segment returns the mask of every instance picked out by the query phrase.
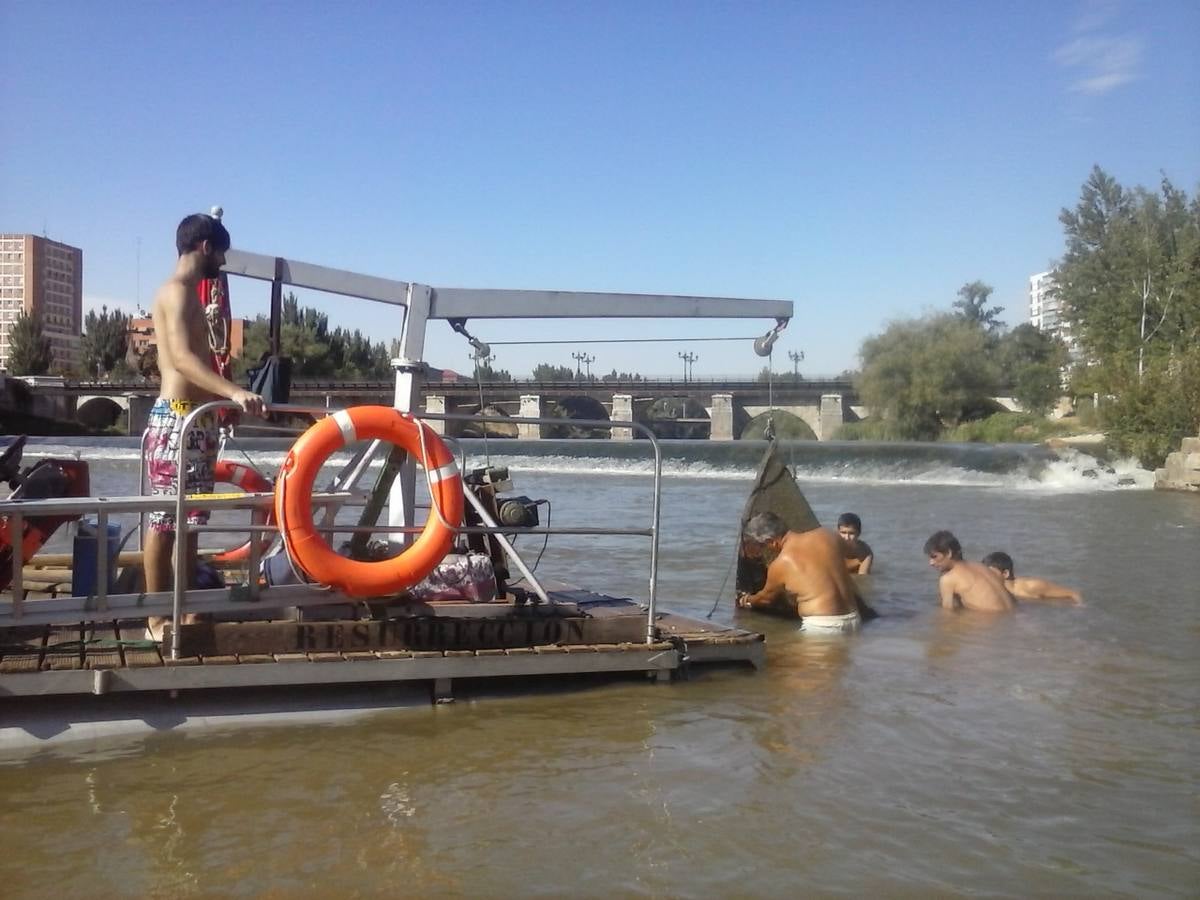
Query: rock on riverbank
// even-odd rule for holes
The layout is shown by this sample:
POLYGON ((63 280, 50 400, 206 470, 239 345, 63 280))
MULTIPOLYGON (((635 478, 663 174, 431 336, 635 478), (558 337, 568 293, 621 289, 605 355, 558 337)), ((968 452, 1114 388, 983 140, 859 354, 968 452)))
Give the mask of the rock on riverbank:
POLYGON ((1155 485, 1157 489, 1200 492, 1200 437, 1183 438, 1180 451, 1169 454, 1163 467, 1156 471, 1155 485))

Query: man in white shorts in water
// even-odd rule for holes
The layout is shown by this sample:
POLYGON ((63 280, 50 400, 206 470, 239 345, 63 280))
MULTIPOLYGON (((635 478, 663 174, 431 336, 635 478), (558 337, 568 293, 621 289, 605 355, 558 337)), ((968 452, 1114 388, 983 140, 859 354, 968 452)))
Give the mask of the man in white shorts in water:
POLYGON ((750 519, 743 532, 743 553, 752 558, 775 554, 767 566, 765 585, 761 590, 738 598, 738 607, 763 610, 782 607, 791 610, 802 619, 800 631, 816 634, 842 634, 856 632, 861 627, 860 600, 846 567, 844 541, 830 529, 820 528, 801 533, 789 531, 779 517, 771 513, 762 513, 750 519))

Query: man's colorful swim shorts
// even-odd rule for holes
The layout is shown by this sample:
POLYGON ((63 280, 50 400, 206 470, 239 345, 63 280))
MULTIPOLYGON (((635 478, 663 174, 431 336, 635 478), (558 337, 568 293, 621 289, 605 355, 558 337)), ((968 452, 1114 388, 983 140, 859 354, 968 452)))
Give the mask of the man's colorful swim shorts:
MULTIPOLYGON (((175 495, 179 493, 178 465, 181 427, 184 419, 196 405, 193 401, 159 398, 151 409, 143 442, 151 495, 175 495)), ((184 474, 184 494, 211 493, 214 487, 214 471, 219 445, 217 420, 213 414, 206 413, 193 423, 187 438, 186 468, 184 474)), ((175 532, 175 511, 153 511, 148 516, 150 528, 159 532, 175 532)), ((188 524, 206 524, 210 513, 202 510, 193 510, 188 513, 188 524)))

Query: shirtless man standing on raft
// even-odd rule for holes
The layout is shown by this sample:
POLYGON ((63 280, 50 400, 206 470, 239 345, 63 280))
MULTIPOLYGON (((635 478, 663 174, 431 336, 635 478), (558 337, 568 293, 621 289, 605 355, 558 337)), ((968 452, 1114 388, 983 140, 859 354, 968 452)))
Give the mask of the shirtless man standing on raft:
POLYGON ((764 588, 754 593, 740 595, 737 602, 740 608, 765 609, 783 605, 793 608, 802 621, 800 630, 809 633, 839 634, 857 631, 861 625, 860 600, 846 568, 844 541, 828 528, 818 528, 801 533, 789 531, 781 519, 772 513, 762 513, 751 518, 743 531, 743 553, 750 558, 760 558, 767 553, 777 554, 768 565, 764 588))
MULTIPOLYGON (((159 396, 150 412, 143 443, 152 494, 211 493, 214 485, 214 469, 218 447, 218 429, 215 415, 207 414, 193 424, 188 436, 187 462, 181 485, 178 471, 179 433, 185 416, 195 407, 218 398, 230 399, 249 415, 262 415, 263 399, 216 374, 210 366, 209 332, 204 311, 197 299, 199 281, 218 277, 231 243, 229 233, 217 217, 198 213, 184 218, 177 228, 178 263, 173 274, 157 291, 152 310, 161 379, 159 396)), ((172 580, 172 553, 175 543, 175 516, 173 511, 156 511, 149 514, 149 530, 145 536, 144 563, 147 592, 169 591, 172 580)), ((186 569, 190 587, 196 571, 197 533, 189 534, 186 569)), ((149 617, 148 631, 153 639, 160 640, 166 617, 149 617)), ((196 509, 188 514, 188 524, 202 524, 208 521, 208 512, 196 509)), ((184 624, 195 621, 192 615, 184 615, 184 624)))
POLYGON ((1011 612, 1016 604, 999 573, 983 564, 963 561, 961 545, 950 531, 938 531, 927 540, 924 547, 930 566, 940 572, 939 591, 941 606, 946 609, 960 608, 986 612, 1011 612))

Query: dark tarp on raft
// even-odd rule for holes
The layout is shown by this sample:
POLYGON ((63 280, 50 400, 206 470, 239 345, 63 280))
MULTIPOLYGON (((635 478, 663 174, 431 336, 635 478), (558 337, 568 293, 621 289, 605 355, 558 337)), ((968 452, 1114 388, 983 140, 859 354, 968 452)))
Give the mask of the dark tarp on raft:
POLYGON ((761 561, 745 558, 741 553, 741 535, 751 517, 765 512, 771 512, 779 516, 790 531, 805 532, 820 527, 820 523, 803 494, 797 486, 794 477, 780 457, 776 442, 772 441, 760 463, 757 476, 742 515, 739 530, 736 588, 737 592, 756 592, 764 586, 766 568, 761 561))
POLYGON ((289 403, 291 380, 292 362, 290 358, 271 355, 264 358, 258 367, 248 370, 249 388, 252 392, 260 395, 268 405, 289 403))

